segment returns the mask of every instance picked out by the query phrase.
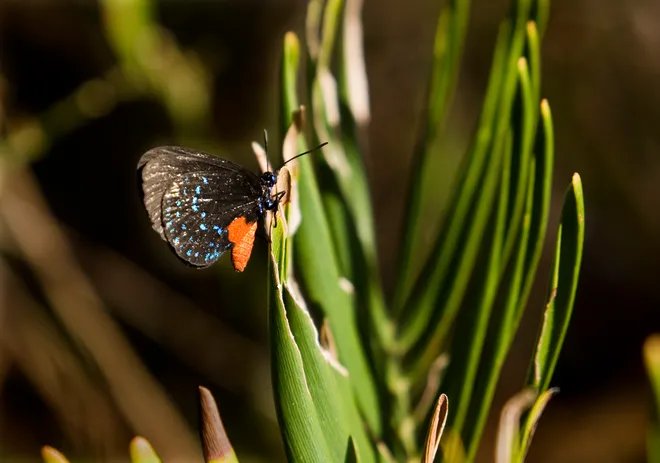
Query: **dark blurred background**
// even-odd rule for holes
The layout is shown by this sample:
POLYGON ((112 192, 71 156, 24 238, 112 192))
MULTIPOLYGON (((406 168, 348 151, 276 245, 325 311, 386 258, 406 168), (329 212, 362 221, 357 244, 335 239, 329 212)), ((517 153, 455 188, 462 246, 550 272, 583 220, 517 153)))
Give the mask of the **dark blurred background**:
MULTIPOLYGON (((266 278, 265 243, 258 242, 246 273, 235 274, 226 259, 204 272, 183 267, 151 229, 138 197, 134 168, 141 153, 157 144, 178 142, 209 149, 257 170, 249 144, 269 128, 276 147, 278 62, 283 32, 293 30, 303 35, 305 2, 300 0, 240 1, 164 0, 154 5, 147 29, 132 25, 120 1, 52 0, 0 0, 0 126, 7 141, 0 166, 0 451, 1 461, 37 461, 40 445, 51 444, 74 458, 120 459, 134 433, 144 433, 166 460, 196 452, 197 384, 213 390, 241 462, 283 460, 270 389, 265 302, 266 278), (136 56, 121 55, 121 33, 145 47, 136 56), (112 23, 125 28, 112 38, 112 23)), ((543 93, 550 101, 555 121, 556 155, 554 207, 549 237, 554 238, 562 195, 573 171, 581 173, 586 193, 587 231, 583 268, 574 317, 553 383, 562 389, 542 417, 528 460, 536 462, 644 462, 645 433, 651 403, 640 354, 644 338, 660 329, 660 86, 660 3, 655 0, 554 0, 543 48, 543 93)), ((383 279, 392 280, 407 173, 423 100, 436 19, 442 1, 366 1, 364 12, 365 47, 372 111, 367 165, 375 205, 383 279)), ((485 86, 497 26, 506 11, 507 1, 475 0, 465 56, 444 146, 454 154, 464 149, 476 119, 485 86)), ((546 257, 539 273, 539 285, 509 360, 494 410, 521 387, 537 330, 549 265, 546 257)), ((479 459, 491 462, 496 412, 479 459)))

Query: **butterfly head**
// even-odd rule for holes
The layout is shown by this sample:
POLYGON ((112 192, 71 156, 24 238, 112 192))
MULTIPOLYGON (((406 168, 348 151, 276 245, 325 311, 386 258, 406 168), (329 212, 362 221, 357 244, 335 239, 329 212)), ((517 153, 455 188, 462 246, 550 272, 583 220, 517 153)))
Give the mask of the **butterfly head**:
MULTIPOLYGON (((280 202, 287 193, 284 191, 278 191, 274 194, 270 194, 277 181, 277 173, 270 171, 265 171, 260 177, 260 181, 262 190, 262 194, 260 204, 260 209, 263 213, 264 210, 275 211, 278 207, 280 202)), ((283 166, 295 159, 310 153, 321 148, 327 144, 327 142, 325 142, 310 150, 308 150, 293 157, 284 162, 283 166)), ((264 137, 264 145, 267 154, 267 137, 265 132, 264 137)))
POLYGON ((276 174, 270 171, 267 171, 262 174, 260 178, 261 182, 262 185, 268 188, 271 188, 276 184, 277 178, 276 174))
POLYGON ((274 172, 268 171, 262 174, 260 178, 262 189, 261 206, 262 210, 268 210, 272 211, 277 209, 280 202, 285 193, 283 191, 271 194, 272 189, 277 182, 277 176, 274 172))

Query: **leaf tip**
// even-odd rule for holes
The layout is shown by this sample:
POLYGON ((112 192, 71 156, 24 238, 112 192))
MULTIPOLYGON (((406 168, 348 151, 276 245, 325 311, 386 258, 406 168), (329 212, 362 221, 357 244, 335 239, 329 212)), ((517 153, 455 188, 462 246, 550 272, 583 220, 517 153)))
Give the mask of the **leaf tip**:
POLYGON ((69 463, 66 457, 60 452, 56 449, 50 446, 43 446, 41 450, 41 455, 43 459, 46 463, 69 463))
POLYGON ((653 334, 646 339, 643 346, 643 351, 645 362, 649 370, 653 370, 660 369, 660 334, 653 334))
POLYGON ((579 188, 581 191, 581 178, 579 174, 580 173, 575 172, 572 177, 572 182, 574 189, 575 189, 579 188))
POLYGON ((160 460, 153 448, 146 438, 140 436, 136 436, 131 441, 129 445, 129 452, 131 457, 131 461, 137 463, 151 463, 160 462, 160 460))
POLYGON ((582 224, 584 223, 584 205, 583 190, 581 178, 579 174, 575 172, 572 177, 571 186, 576 203, 577 212, 579 223, 582 224))
POLYGON ((428 430, 424 450, 423 463, 432 463, 434 460, 440 445, 440 441, 446 424, 448 413, 448 398, 446 394, 441 393, 437 400, 428 430))
POLYGON ((526 27, 528 35, 537 35, 538 27, 537 29, 537 24, 535 20, 529 20, 526 25, 526 27))
POLYGON ((297 53, 300 47, 300 43, 298 38, 296 34, 292 31, 285 32, 284 41, 284 45, 286 50, 297 53))
POLYGON ((215 399, 209 389, 199 385, 200 407, 200 418, 201 424, 200 429, 203 447, 204 457, 207 462, 215 460, 226 461, 232 461, 232 456, 235 460, 235 454, 224 428, 215 399))
POLYGON ((543 98, 540 103, 541 111, 544 117, 546 118, 550 117, 550 107, 549 102, 547 98, 543 98))

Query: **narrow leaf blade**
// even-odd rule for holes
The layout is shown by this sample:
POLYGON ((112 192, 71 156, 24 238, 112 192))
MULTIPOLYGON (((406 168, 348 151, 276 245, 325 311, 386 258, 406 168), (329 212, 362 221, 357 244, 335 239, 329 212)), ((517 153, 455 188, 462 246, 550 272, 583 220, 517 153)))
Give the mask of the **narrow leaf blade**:
POLYGON ((581 179, 576 172, 565 196, 561 222, 557 238, 556 253, 548 299, 541 332, 534 356, 533 375, 530 379, 530 384, 540 391, 545 391, 548 387, 562 347, 573 309, 581 263, 584 237, 584 203, 581 179))

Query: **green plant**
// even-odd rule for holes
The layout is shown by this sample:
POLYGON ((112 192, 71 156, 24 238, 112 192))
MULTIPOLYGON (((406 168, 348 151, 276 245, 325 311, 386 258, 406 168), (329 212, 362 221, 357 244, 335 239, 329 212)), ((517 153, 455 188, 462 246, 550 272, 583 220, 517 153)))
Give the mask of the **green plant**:
MULTIPOLYGON (((270 305, 274 387, 282 431, 289 458, 293 461, 338 461, 356 455, 360 461, 417 459, 421 453, 433 398, 445 391, 450 401, 444 455, 448 461, 474 460, 496 384, 525 307, 544 242, 548 218, 553 160, 553 132, 549 104, 540 98, 540 41, 545 29, 549 1, 517 0, 499 29, 488 87, 479 121, 439 232, 429 244, 421 235, 436 195, 431 158, 439 155, 437 144, 457 76, 470 1, 450 1, 440 14, 423 129, 416 150, 396 289, 392 301, 386 301, 378 276, 372 213, 362 161, 361 135, 368 118, 359 33, 359 1, 310 1, 307 20, 306 96, 311 142, 329 141, 323 155, 300 159, 298 172, 293 173, 298 195, 283 213, 289 223, 303 219, 298 226, 272 230, 272 300, 270 305), (308 308, 322 320, 321 345, 308 308)), ((522 460, 540 413, 552 393, 548 386, 569 322, 575 295, 584 235, 584 214, 581 181, 576 173, 566 194, 547 306, 527 385, 532 394, 518 410, 519 423, 503 422, 501 449, 507 460, 522 460)), ((298 125, 297 149, 308 148, 297 121, 290 119, 299 107, 297 75, 302 51, 296 35, 285 36, 282 66, 282 130, 298 125)), ((285 142, 284 158, 294 155, 291 142, 285 142)))
MULTIPOLYGON (((449 0, 440 12, 422 127, 415 149, 396 284, 391 299, 386 298, 379 277, 372 206, 363 162, 365 128, 369 121, 367 82, 361 44, 361 0, 310 0, 307 11, 305 48, 293 32, 284 37, 281 67, 280 125, 285 159, 322 141, 330 142, 321 153, 301 158, 282 172, 280 188, 289 188, 289 201, 280 212, 277 227, 268 227, 271 233, 270 318, 273 387, 284 446, 290 461, 432 461, 437 458, 442 434, 442 459, 449 461, 474 461, 504 362, 518 328, 533 282, 547 232, 554 151, 552 118, 548 101, 541 100, 540 44, 546 25, 550 0, 515 0, 499 29, 488 84, 476 129, 443 216, 438 215, 435 159, 443 154, 439 144, 458 74, 469 14, 470 0, 449 0), (436 233, 429 238, 422 233, 429 224, 436 233)), ((584 207, 580 177, 575 174, 565 195, 544 319, 525 385, 503 410, 497 446, 497 461, 523 461, 539 416, 555 391, 549 386, 574 305, 584 237, 584 207)), ((182 96, 148 67, 130 44, 139 39, 152 48, 155 35, 144 35, 152 25, 147 12, 128 30, 120 31, 121 5, 105 2, 108 26, 119 54, 123 80, 158 94, 175 115, 182 96)), ((233 461, 237 459, 222 430, 224 453, 208 452, 217 445, 203 426, 206 461, 233 461)), ((186 125, 208 110, 201 103, 179 123, 186 125)), ((215 413, 206 414, 205 422, 219 422, 215 413)), ((143 461, 158 461, 147 449, 143 461)))

